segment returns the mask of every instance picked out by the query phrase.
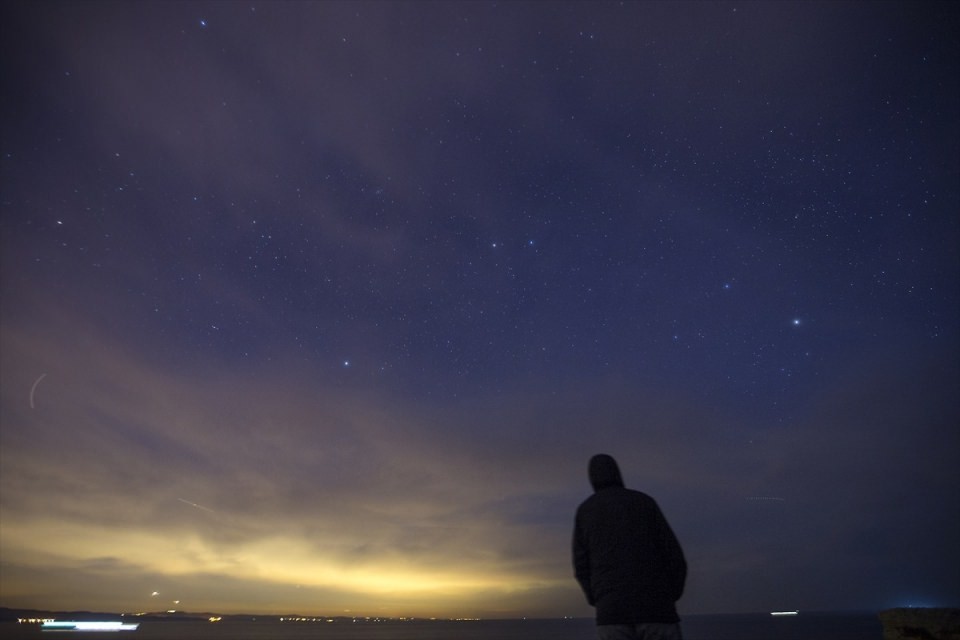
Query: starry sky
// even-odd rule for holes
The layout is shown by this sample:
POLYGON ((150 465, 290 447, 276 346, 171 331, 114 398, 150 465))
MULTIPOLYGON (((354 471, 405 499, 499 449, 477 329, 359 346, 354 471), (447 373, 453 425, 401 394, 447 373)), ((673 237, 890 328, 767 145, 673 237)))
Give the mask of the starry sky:
POLYGON ((571 575, 570 540, 574 508, 589 495, 587 459, 601 450, 618 457, 627 485, 655 496, 684 546, 691 570, 680 614, 960 604, 960 137, 960 10, 951 3, 363 2, 14 2, 1 7, 0 340, 0 607, 491 617, 592 615, 571 575))

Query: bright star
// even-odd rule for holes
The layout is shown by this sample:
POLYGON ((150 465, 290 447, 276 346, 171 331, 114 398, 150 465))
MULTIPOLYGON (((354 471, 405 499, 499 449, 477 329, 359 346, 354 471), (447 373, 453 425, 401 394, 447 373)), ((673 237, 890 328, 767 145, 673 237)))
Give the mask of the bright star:
POLYGON ((792 320, 792 324, 795 326, 800 326, 801 324, 801 319, 797 318, 795 318, 792 320))
POLYGON ((206 28, 207 27, 207 23, 206 20, 202 19, 200 19, 199 23, 202 28, 206 28))

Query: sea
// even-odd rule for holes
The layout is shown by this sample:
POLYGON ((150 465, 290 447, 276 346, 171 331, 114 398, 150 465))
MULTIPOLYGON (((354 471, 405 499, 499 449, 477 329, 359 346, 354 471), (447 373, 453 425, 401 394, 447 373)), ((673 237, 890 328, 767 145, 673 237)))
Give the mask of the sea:
MULTIPOLYGON (((274 619, 244 622, 168 621, 143 621, 136 631, 100 632, 63 632, 41 631, 40 626, 10 622, 0 623, 0 638, 11 640, 42 638, 58 640, 80 639, 99 640, 592 640, 596 637, 593 619, 548 619, 435 621, 431 620, 332 622, 279 622, 274 619)), ((853 612, 809 613, 801 612, 794 616, 772 616, 768 614, 687 615, 681 624, 684 640, 882 640, 882 628, 876 612, 853 612)))

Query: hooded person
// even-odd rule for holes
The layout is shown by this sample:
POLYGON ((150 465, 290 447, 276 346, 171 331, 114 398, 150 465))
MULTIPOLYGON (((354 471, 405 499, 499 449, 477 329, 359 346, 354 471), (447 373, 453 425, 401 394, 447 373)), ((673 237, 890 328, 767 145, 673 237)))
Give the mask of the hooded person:
POLYGON ((655 500, 645 493, 625 488, 617 462, 610 455, 598 454, 590 459, 588 473, 594 493, 579 506, 576 512, 573 539, 573 561, 575 576, 591 606, 596 608, 596 621, 599 639, 680 640, 679 618, 675 603, 683 594, 687 568, 682 548, 655 500))

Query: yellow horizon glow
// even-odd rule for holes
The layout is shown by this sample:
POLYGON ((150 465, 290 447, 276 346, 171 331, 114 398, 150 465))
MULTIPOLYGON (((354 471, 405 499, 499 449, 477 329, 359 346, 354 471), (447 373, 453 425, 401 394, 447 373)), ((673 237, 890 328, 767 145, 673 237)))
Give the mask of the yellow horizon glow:
POLYGON ((110 557, 128 563, 138 571, 173 577, 187 577, 199 573, 224 575, 237 579, 282 585, 335 590, 361 596, 415 597, 438 602, 454 600, 485 592, 512 593, 553 586, 553 581, 494 569, 471 566, 455 569, 412 566, 409 560, 387 553, 356 566, 347 566, 333 554, 318 553, 311 544, 296 538, 277 536, 231 546, 229 553, 218 550, 195 534, 176 536, 166 532, 132 529, 119 533, 104 526, 46 519, 29 523, 2 526, 4 554, 38 567, 69 568, 92 558, 110 557))

